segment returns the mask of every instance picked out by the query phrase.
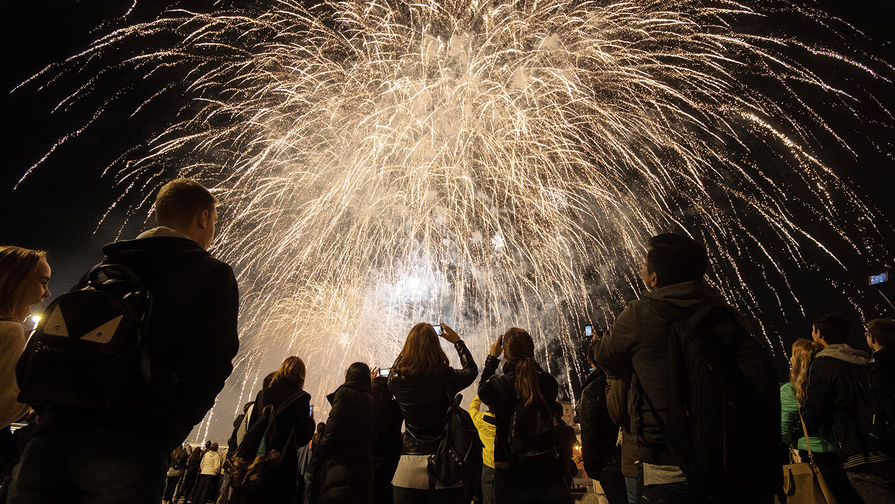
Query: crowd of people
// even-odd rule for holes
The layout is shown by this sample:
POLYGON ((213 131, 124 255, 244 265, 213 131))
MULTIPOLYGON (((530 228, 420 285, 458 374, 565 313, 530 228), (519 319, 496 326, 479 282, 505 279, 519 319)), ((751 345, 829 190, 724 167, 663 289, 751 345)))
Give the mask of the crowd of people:
POLYGON ((218 200, 198 182, 179 178, 161 188, 154 203, 158 227, 105 247, 103 263, 124 264, 152 291, 152 317, 147 321, 145 355, 152 378, 127 398, 99 406, 73 403, 29 404, 19 402, 24 373, 16 366, 27 347, 23 323, 33 307, 48 298, 51 272, 45 253, 13 246, 0 247, 0 391, 2 498, 11 503, 313 503, 571 503, 570 483, 577 469, 572 446, 579 442, 585 473, 599 482, 609 503, 755 503, 786 502, 782 468, 794 459, 815 463, 838 503, 895 503, 895 362, 895 321, 875 318, 866 327, 867 352, 849 346, 850 321, 835 313, 815 317, 810 337, 793 342, 790 381, 780 387, 769 354, 748 331, 746 322, 703 279, 708 266, 706 248, 686 235, 667 233, 650 238, 641 270, 645 296, 629 303, 608 330, 587 340, 586 360, 591 368, 577 402, 580 437, 564 422, 557 381, 537 359, 535 342, 525 329, 512 326, 492 341, 481 370, 460 335, 447 324, 418 323, 411 328, 393 365, 383 372, 358 361, 346 368, 344 383, 326 397, 331 406, 326 422, 317 423, 305 385, 306 367, 300 356, 288 356, 236 418, 225 450, 210 442, 195 449, 183 440, 210 409, 230 372, 237 349, 238 288, 232 269, 206 252, 215 234, 218 200), (442 480, 433 466, 446 441, 457 394, 473 385, 475 392, 467 413, 478 438, 474 455, 454 453, 455 464, 481 464, 461 479, 442 480), (453 368, 440 340, 453 346, 461 367, 453 368), (30 426, 12 432, 8 426, 25 418, 30 426))

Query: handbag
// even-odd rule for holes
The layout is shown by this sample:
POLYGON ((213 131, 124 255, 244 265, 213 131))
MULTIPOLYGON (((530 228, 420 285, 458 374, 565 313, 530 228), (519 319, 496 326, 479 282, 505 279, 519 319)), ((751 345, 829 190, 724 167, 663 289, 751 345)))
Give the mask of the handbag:
POLYGON ((783 489, 787 499, 787 504, 838 504, 836 499, 814 461, 807 430, 803 419, 799 413, 802 430, 806 441, 808 454, 808 462, 794 462, 792 450, 790 450, 790 464, 783 465, 783 489))

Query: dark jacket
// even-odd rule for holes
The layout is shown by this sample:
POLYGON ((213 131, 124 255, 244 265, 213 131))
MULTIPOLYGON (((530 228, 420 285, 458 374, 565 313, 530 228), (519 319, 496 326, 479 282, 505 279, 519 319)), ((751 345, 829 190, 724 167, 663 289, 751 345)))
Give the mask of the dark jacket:
MULTIPOLYGON (((299 398, 291 404, 276 417, 276 432, 273 438, 275 446, 285 446, 291 432, 293 437, 290 443, 293 447, 299 447, 307 444, 313 436, 315 428, 315 422, 309 413, 311 396, 296 383, 287 379, 281 379, 274 382, 269 387, 258 392, 251 414, 249 423, 250 427, 257 421, 265 407, 269 405, 275 409, 296 393, 300 394, 299 398)), ((294 450, 286 450, 286 453, 294 455, 294 450)))
POLYGON ((228 457, 236 453, 238 447, 238 443, 237 439, 239 430, 245 420, 245 413, 242 413, 236 417, 233 422, 233 430, 231 431, 231 435, 228 439, 228 457))
POLYGON ((371 391, 377 411, 376 422, 376 440, 373 451, 374 460, 393 461, 396 465, 400 457, 403 442, 401 428, 404 420, 400 407, 388 387, 388 379, 384 377, 377 377, 372 381, 371 391))
POLYGON ((668 332, 671 324, 692 314, 705 303, 720 300, 716 292, 700 281, 687 281, 658 288, 646 293, 643 299, 632 301, 616 319, 609 331, 602 339, 595 353, 596 363, 608 374, 615 376, 631 376, 631 384, 627 395, 630 424, 627 431, 637 436, 640 443, 640 457, 642 461, 655 464, 675 465, 665 447, 664 433, 650 410, 654 409, 664 424, 666 420, 667 400, 669 393, 668 332))
POLYGON ((320 440, 316 453, 315 472, 319 471, 317 479, 313 484, 312 497, 316 492, 316 499, 312 498, 312 502, 326 503, 373 503, 373 470, 372 449, 375 437, 376 412, 369 385, 357 382, 347 382, 327 397, 333 406, 326 423, 326 429, 320 440))
POLYGON ((232 370, 231 361, 238 351, 237 321, 239 296, 234 271, 225 263, 216 259, 191 239, 168 236, 156 236, 108 244, 104 249, 104 262, 122 264, 133 270, 148 286, 152 294, 153 307, 147 333, 152 379, 150 390, 135 395, 133 402, 100 413, 69 410, 62 408, 52 409, 40 418, 48 423, 70 425, 85 421, 96 427, 100 421, 111 428, 135 434, 157 442, 169 453, 182 442, 211 407, 232 370))
POLYGON ((276 431, 271 442, 276 447, 281 447, 283 455, 280 464, 270 479, 262 489, 248 491, 244 497, 238 491, 239 498, 250 503, 264 504, 280 502, 293 502, 304 490, 303 480, 300 485, 297 479, 298 466, 297 447, 306 445, 314 434, 315 422, 309 411, 311 396, 296 383, 287 379, 276 380, 266 389, 261 390, 256 396, 249 423, 250 427, 257 422, 265 407, 269 405, 276 409, 288 399, 297 393, 299 397, 276 416, 276 431), (292 438, 288 440, 291 432, 292 438))
MULTIPOLYGON (((495 374, 500 361, 495 357, 489 355, 486 360, 478 390, 478 394, 481 400, 489 406, 491 412, 495 415, 496 427, 494 452, 495 463, 504 462, 509 462, 511 458, 509 445, 510 421, 516 405, 515 382, 515 364, 511 362, 504 363, 502 375, 495 374)), ((555 414, 562 416, 562 408, 556 401, 558 393, 558 384, 554 377, 539 368, 538 377, 541 393, 547 403, 552 406, 555 414)))
POLYGON ((603 467, 613 455, 618 455, 617 441, 619 428, 612 421, 607 410, 606 393, 606 375, 598 368, 592 371, 586 379, 579 403, 578 417, 581 430, 581 448, 585 471, 592 479, 599 479, 599 474, 603 467))
POLYGON ((802 407, 803 417, 809 432, 826 429, 831 432, 840 458, 846 470, 864 464, 888 460, 888 456, 882 455, 885 448, 882 442, 873 435, 869 426, 874 412, 865 409, 868 404, 881 404, 879 394, 872 386, 870 361, 865 352, 851 348, 846 344, 826 345, 810 365, 805 400, 802 407))
POLYGON ((373 450, 374 474, 374 503, 379 504, 391 504, 393 500, 393 489, 391 483, 400 458, 403 444, 402 433, 403 416, 400 407, 389 390, 387 377, 378 376, 372 381, 371 391, 377 412, 376 427, 376 440, 373 450))
POLYGON ((445 368, 437 374, 426 376, 405 376, 393 371, 388 380, 388 385, 400 408, 405 421, 405 431, 402 454, 430 454, 435 452, 437 441, 444 428, 445 415, 452 399, 457 393, 473 383, 478 373, 477 367, 463 340, 454 345, 460 357, 462 369, 445 368))

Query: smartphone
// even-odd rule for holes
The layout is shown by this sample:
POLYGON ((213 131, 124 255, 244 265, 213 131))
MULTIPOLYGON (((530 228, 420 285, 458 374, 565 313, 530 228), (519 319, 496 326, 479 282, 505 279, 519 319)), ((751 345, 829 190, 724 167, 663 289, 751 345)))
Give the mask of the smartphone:
POLYGON ((588 338, 592 337, 593 331, 593 327, 590 323, 584 326, 584 328, 585 336, 588 338))
POLYGON ((309 410, 309 417, 313 416, 314 406, 312 405, 310 405, 309 410))
POLYGON ((437 336, 441 337, 442 335, 443 334, 441 325, 433 325, 433 327, 437 335, 437 336))
POLYGON ((870 276, 869 279, 869 285, 877 285, 889 281, 889 276, 888 272, 884 272, 879 274, 870 276))
POLYGON ((379 376, 382 377, 387 377, 389 376, 390 368, 380 368, 379 372, 379 376))

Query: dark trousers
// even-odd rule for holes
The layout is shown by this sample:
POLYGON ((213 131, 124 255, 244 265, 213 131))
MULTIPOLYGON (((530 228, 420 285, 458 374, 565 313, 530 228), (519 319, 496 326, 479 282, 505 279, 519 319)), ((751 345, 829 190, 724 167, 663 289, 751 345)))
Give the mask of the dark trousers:
POLYGON ((643 486, 639 502, 642 504, 772 504, 773 500, 773 496, 757 498, 729 498, 709 499, 701 498, 694 493, 686 482, 677 483, 643 486))
POLYGON ((483 464, 482 469, 481 484, 483 504, 496 504, 495 489, 495 469, 483 464))
POLYGON ((847 471, 847 477, 852 486, 866 504, 890 504, 895 502, 895 462, 887 461, 858 466, 847 471))
POLYGON ((210 500, 213 500, 216 496, 219 484, 219 479, 218 475, 211 475, 201 474, 198 481, 191 500, 192 504, 204 504, 210 500))
POLYGON ((394 504, 461 504, 463 501, 463 487, 445 489, 440 489, 431 493, 427 490, 411 489, 399 487, 394 487, 393 496, 394 500, 394 504))
POLYGON ((524 480, 514 475, 510 469, 495 469, 495 492, 496 502, 503 504, 568 504, 572 502, 568 480, 561 476, 537 481, 524 480))
MULTIPOLYGON (((849 482, 841 461, 835 453, 819 452, 813 452, 813 459, 825 481, 836 498, 839 504, 862 504, 863 502, 858 494, 849 482)), ((799 453, 802 461, 805 462, 809 460, 808 452, 800 449, 799 453)))
POLYGON ((167 453, 155 443, 130 435, 95 429, 57 429, 34 433, 15 469, 9 497, 10 502, 21 504, 67 503, 78 504, 98 504, 133 503, 158 504, 162 497, 167 467, 167 453))
POLYGON ((627 491, 625 479, 621 471, 621 457, 619 452, 617 456, 613 456, 600 471, 599 476, 599 481, 609 504, 627 504, 627 491))
POLYGON ((187 469, 176 492, 175 499, 178 500, 182 497, 189 500, 191 496, 198 478, 198 468, 193 470, 187 469))
POLYGON ((163 501, 172 501, 174 497, 174 494, 176 487, 182 476, 182 474, 175 476, 167 476, 166 479, 163 501))
POLYGON ((374 504, 392 504, 394 492, 391 482, 398 464, 398 459, 378 459, 374 458, 374 504))

